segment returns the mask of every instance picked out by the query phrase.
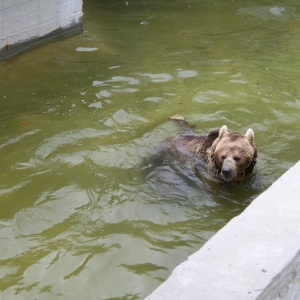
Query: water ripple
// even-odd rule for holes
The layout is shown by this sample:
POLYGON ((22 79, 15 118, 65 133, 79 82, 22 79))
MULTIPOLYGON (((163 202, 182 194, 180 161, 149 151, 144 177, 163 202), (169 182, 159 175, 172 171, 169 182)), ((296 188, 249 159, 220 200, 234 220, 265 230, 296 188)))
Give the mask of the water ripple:
POLYGON ((67 145, 72 145, 77 143, 82 140, 102 137, 113 133, 109 130, 99 130, 88 128, 78 130, 73 130, 66 132, 60 133, 44 140, 40 146, 36 149, 35 154, 37 157, 46 158, 61 147, 67 145))
POLYGON ((27 132, 17 137, 9 139, 9 140, 4 143, 0 145, 0 149, 9 145, 20 142, 22 140, 27 137, 35 134, 41 131, 40 129, 35 129, 35 130, 27 132))

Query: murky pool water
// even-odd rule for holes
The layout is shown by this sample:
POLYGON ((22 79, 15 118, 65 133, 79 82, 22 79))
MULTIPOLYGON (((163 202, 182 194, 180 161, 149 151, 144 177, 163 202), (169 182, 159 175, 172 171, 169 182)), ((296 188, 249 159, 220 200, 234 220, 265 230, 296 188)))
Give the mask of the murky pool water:
POLYGON ((286 1, 283 6, 261 5, 261 1, 100 1, 84 0, 84 34, 45 46, 13 59, 0 63, 0 86, 1 123, 0 130, 1 179, 0 188, 0 299, 142 299, 167 278, 174 267, 195 251, 232 218, 242 212, 247 205, 299 159, 300 65, 299 55, 300 43, 299 1, 286 1), (162 140, 179 132, 177 126, 166 118, 176 113, 182 114, 192 123, 197 124, 196 133, 203 133, 226 124, 232 131, 245 132, 250 126, 255 131, 259 157, 258 161, 259 175, 249 183, 227 186, 203 182, 188 170, 166 165, 148 171, 143 169, 143 161, 162 140))

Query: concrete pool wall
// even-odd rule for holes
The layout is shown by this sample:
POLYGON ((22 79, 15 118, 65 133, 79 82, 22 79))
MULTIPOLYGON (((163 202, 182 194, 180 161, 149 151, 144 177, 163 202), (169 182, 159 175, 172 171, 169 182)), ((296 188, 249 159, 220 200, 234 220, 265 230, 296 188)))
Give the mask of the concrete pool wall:
POLYGON ((169 278, 151 294, 145 299, 149 300, 188 299, 217 300, 250 300, 254 299, 265 300, 300 299, 300 164, 300 160, 273 184, 270 188, 259 196, 238 216, 234 218, 206 243, 203 247, 174 269, 169 278))
POLYGON ((7 58, 20 53, 24 51, 45 43, 67 37, 82 32, 82 0, 61 0, 55 1, 33 0, 4 0, 0 2, 0 60, 7 58))

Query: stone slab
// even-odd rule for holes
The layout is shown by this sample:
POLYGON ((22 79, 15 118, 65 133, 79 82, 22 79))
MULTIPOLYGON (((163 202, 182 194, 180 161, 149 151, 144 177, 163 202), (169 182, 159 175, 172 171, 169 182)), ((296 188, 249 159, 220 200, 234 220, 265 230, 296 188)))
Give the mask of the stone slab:
POLYGON ((238 216, 234 218, 206 243, 203 247, 174 269, 170 277, 150 295, 145 299, 150 300, 161 300, 176 299, 193 300, 197 299, 208 300, 235 300, 300 299, 300 168, 300 161, 281 177, 267 190, 259 196, 238 216))
POLYGON ((68 0, 54 1, 32 0, 2 0, 0 3, 0 59, 8 58, 21 52, 37 46, 51 41, 68 37, 83 31, 82 22, 82 0, 68 0))

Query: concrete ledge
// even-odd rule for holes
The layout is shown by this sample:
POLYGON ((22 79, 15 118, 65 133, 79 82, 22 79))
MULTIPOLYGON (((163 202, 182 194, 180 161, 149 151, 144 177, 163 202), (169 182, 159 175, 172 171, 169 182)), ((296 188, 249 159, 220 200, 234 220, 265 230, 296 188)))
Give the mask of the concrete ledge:
POLYGON ((17 54, 21 52, 45 43, 70 36, 82 32, 82 0, 66 0, 54 1, 32 0, 4 0, 0 2, 0 60, 17 54))
POLYGON ((214 236, 198 251, 189 257, 188 260, 176 267, 170 277, 150 295, 146 299, 151 300, 185 299, 222 300, 273 299, 300 299, 300 165, 300 161, 289 170, 266 191, 254 200, 244 212, 232 220, 214 236))

